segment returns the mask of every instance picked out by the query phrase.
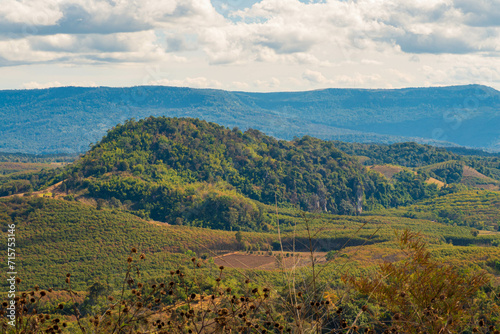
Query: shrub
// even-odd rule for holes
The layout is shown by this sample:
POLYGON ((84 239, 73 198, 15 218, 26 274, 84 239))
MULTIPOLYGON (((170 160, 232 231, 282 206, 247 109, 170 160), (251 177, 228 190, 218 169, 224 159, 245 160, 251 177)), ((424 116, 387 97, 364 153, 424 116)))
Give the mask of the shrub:
MULTIPOLYGON (((481 287, 485 286, 490 280, 484 271, 465 273, 450 265, 433 260, 423 241, 418 234, 406 231, 399 236, 400 246, 406 256, 404 260, 394 263, 385 263, 381 265, 378 273, 374 278, 368 277, 358 278, 346 275, 343 279, 361 293, 387 309, 391 317, 382 324, 391 330, 407 333, 459 333, 469 327, 471 314, 474 315, 474 298, 481 287)), ((381 317, 375 317, 380 322, 381 317)))

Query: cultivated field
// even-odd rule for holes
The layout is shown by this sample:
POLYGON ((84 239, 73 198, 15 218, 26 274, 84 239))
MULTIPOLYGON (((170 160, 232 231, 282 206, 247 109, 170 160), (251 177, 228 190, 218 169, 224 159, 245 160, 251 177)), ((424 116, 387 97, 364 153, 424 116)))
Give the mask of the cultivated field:
MULTIPOLYGON (((232 268, 250 269, 273 270, 284 267, 288 269, 295 267, 303 267, 311 264, 311 255, 307 252, 284 253, 278 252, 274 252, 273 255, 255 254, 251 254, 240 252, 235 252, 214 258, 216 265, 220 266, 224 266, 232 268)), ((314 259, 315 263, 326 263, 326 252, 314 252, 314 259)))

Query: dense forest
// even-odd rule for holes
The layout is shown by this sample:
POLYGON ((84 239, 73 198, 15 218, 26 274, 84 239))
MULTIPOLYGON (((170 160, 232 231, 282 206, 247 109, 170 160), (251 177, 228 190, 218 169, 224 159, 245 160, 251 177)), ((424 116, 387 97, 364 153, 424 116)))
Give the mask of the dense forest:
POLYGON ((69 166, 31 173, 16 173, 0 179, 0 192, 2 196, 39 190, 63 181, 58 187, 60 191, 93 198, 99 203, 122 208, 145 218, 171 223, 230 230, 268 230, 272 222, 264 207, 277 204, 281 207, 296 207, 306 211, 354 215, 367 210, 404 206, 454 190, 450 188, 439 190, 437 186, 426 182, 430 176, 452 185, 462 180, 462 165, 454 163, 423 169, 416 173, 402 170, 389 180, 377 172, 368 170, 361 165, 358 158, 345 153, 368 156, 370 163, 396 163, 406 166, 427 166, 451 159, 464 164, 472 161, 494 177, 498 169, 498 157, 469 158, 445 150, 413 143, 387 145, 366 145, 324 141, 307 136, 289 141, 278 140, 255 130, 241 131, 237 128, 229 129, 219 125, 195 119, 161 118, 152 117, 139 121, 131 120, 115 127, 85 155, 69 166))
MULTIPOLYGON (((73 164, 66 166, 54 166, 38 171, 12 173, 0 178, 0 196, 38 191, 58 183, 57 190, 66 194, 68 198, 87 197, 102 205, 120 208, 145 218, 178 225, 187 225, 228 230, 269 230, 274 225, 265 206, 293 207, 312 212, 358 215, 366 211, 410 205, 420 201, 482 185, 497 187, 500 174, 500 158, 494 155, 474 156, 456 154, 445 149, 413 143, 405 143, 389 145, 359 144, 325 141, 307 136, 290 141, 278 140, 255 130, 242 131, 195 119, 151 117, 140 121, 130 120, 111 129, 106 136, 73 164), (412 167, 418 172, 402 169, 389 179, 377 172, 364 167, 360 162, 366 165, 390 164, 412 167), (483 172, 482 179, 463 175, 466 167, 483 172), (435 184, 426 182, 431 177, 453 187, 440 188, 435 184)), ((68 156, 46 158, 64 160, 68 156)))
POLYGON ((333 143, 306 136, 292 141, 280 141, 254 130, 249 130, 244 133, 236 128, 231 130, 213 123, 193 119, 149 118, 141 121, 129 121, 112 129, 106 137, 71 167, 65 170, 64 185, 67 189, 86 189, 92 197, 127 204, 133 211, 156 220, 172 223, 186 223, 225 229, 237 228, 256 229, 266 228, 267 221, 260 203, 268 205, 295 206, 307 211, 319 211, 352 215, 378 206, 389 207, 404 205, 436 194, 437 187, 425 184, 425 176, 402 172, 391 183, 378 174, 367 171, 357 160, 339 151, 333 143))

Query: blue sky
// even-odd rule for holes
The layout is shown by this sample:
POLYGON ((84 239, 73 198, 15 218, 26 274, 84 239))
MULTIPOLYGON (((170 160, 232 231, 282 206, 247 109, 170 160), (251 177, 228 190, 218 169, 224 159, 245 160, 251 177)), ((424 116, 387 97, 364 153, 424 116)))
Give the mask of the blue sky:
POLYGON ((39 88, 70 85, 97 86, 167 85, 254 91, 288 91, 317 89, 331 87, 389 88, 480 83, 500 89, 500 8, 498 0, 326 0, 322 1, 274 0, 22 0, 3 0, 0 10, 0 89, 39 88))

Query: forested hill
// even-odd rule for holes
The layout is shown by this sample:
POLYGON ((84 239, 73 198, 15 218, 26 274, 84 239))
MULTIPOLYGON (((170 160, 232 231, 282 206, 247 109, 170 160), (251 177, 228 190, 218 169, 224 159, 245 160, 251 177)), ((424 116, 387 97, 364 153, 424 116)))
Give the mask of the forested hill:
MULTIPOLYGON (((271 223, 266 214, 266 205, 292 206, 311 211, 319 211, 344 214, 356 214, 365 209, 405 205, 436 194, 437 187, 426 184, 423 176, 403 172, 391 182, 379 174, 366 170, 356 159, 336 149, 333 143, 309 137, 288 141, 278 140, 255 130, 249 130, 244 133, 235 128, 231 130, 216 124, 195 119, 151 117, 141 121, 129 121, 112 129, 106 137, 74 164, 57 171, 45 171, 36 176, 36 180, 50 185, 62 180, 57 190, 77 197, 82 196, 104 204, 123 208, 142 217, 175 224, 184 224, 222 229, 236 229, 259 230, 271 223)), ((35 177, 29 174, 23 181, 21 175, 12 181, 30 183, 35 177)))
POLYGON ((250 128, 257 129, 275 137, 289 140, 307 135, 323 139, 362 142, 390 143, 408 141, 445 146, 456 146, 479 147, 500 151, 500 93, 490 87, 471 85, 434 88, 415 88, 392 90, 330 89, 302 92, 262 93, 231 92, 219 90, 153 86, 125 88, 99 87, 95 88, 70 87, 33 90, 0 90, 0 151, 7 152, 40 153, 70 153, 87 151, 90 143, 97 143, 113 125, 132 118, 139 119, 151 116, 194 117, 231 127, 237 126, 244 130, 250 128))

